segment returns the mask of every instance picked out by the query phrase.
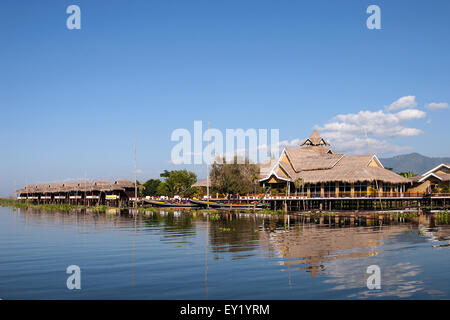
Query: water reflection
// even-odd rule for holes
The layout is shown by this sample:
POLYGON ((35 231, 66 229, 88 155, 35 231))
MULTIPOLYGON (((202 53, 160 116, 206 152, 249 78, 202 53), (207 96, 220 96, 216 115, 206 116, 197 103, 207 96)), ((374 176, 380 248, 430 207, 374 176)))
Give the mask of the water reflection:
MULTIPOLYGON (((76 228, 78 232, 124 231, 143 232, 159 231, 161 235, 160 240, 175 243, 191 243, 195 235, 200 231, 206 232, 209 248, 215 259, 220 259, 220 253, 231 253, 232 259, 243 259, 256 255, 259 249, 263 250, 267 255, 280 257, 280 264, 304 270, 314 276, 324 269, 323 264, 332 260, 376 256, 379 252, 379 247, 384 245, 397 235, 413 232, 421 236, 406 241, 430 241, 442 247, 448 246, 450 231, 447 224, 442 224, 431 216, 401 220, 379 222, 369 218, 363 222, 354 218, 322 217, 318 218, 286 216, 282 217, 266 215, 262 216, 251 214, 220 214, 218 220, 208 220, 209 212, 183 211, 141 211, 119 210, 114 209, 106 214, 86 211, 73 212, 43 211, 16 209, 16 215, 27 225, 50 225, 76 228), (342 219, 348 219, 347 223, 342 219), (339 224, 334 224, 339 220, 339 224)), ((397 237, 395 241, 403 241, 397 237)))
MULTIPOLYGON (((99 213, 84 211, 67 213, 18 209, 13 214, 17 223, 22 223, 27 227, 50 231, 58 229, 81 234, 124 233, 132 235, 131 258, 131 277, 133 286, 139 285, 139 276, 145 266, 158 263, 159 259, 174 259, 180 263, 176 272, 184 272, 184 263, 201 268, 203 298, 227 297, 226 292, 220 297, 218 288, 227 284, 217 284, 218 272, 223 272, 223 265, 234 267, 236 263, 248 261, 248 265, 237 264, 243 274, 236 276, 236 281, 243 283, 256 276, 255 271, 264 272, 258 276, 278 285, 279 297, 268 294, 264 298, 309 298, 306 286, 320 283, 316 298, 378 298, 389 297, 406 298, 420 296, 449 297, 448 283, 442 285, 436 278, 430 283, 426 276, 433 272, 430 260, 439 259, 448 266, 450 231, 449 225, 428 215, 410 219, 367 219, 359 217, 343 217, 261 216, 250 214, 221 214, 198 211, 128 211, 124 210, 99 213), (372 264, 378 264, 382 270, 382 291, 371 291, 366 288, 366 267, 372 264), (172 248, 181 248, 172 255, 190 255, 194 261, 182 261, 183 256, 171 257, 172 248), (164 252, 157 251, 158 245, 164 252), (427 260, 421 257, 428 254, 427 260), (438 252, 429 250, 434 247, 438 252), (198 255, 202 260, 195 260, 198 255)), ((262 282, 259 289, 266 290, 268 285, 262 282)), ((183 284, 177 283, 176 288, 183 284)))

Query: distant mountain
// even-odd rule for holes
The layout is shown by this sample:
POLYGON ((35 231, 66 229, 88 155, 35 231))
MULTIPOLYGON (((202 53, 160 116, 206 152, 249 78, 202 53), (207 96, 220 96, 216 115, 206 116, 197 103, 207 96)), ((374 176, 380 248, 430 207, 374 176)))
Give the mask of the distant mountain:
POLYGON ((381 158, 379 159, 385 168, 393 168, 393 171, 398 173, 403 172, 412 171, 418 174, 421 174, 433 168, 442 163, 450 163, 450 157, 444 157, 440 158, 436 157, 430 157, 424 156, 418 153, 410 153, 412 154, 399 155, 394 157, 388 158, 381 158))

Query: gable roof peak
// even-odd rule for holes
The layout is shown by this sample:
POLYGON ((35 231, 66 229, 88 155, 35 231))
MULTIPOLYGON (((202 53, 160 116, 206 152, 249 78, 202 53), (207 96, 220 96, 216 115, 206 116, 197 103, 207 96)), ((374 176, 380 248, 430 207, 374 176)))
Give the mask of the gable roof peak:
POLYGON ((300 146, 309 145, 315 146, 324 145, 330 145, 327 141, 322 138, 316 129, 315 128, 309 138, 304 141, 304 142, 300 144, 300 146))

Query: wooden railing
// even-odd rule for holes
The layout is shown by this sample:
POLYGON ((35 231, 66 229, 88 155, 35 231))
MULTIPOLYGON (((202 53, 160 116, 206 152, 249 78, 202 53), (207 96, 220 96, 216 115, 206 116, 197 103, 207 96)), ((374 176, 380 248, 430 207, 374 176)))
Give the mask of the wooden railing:
POLYGON ((263 199, 278 200, 293 200, 300 199, 323 198, 365 198, 369 199, 388 198, 411 198, 434 197, 450 197, 450 193, 434 193, 432 194, 420 192, 328 192, 326 193, 301 193, 286 195, 286 193, 273 193, 264 197, 263 194, 260 194, 240 196, 240 199, 245 200, 258 200, 263 199))
MULTIPOLYGON (((267 200, 286 200, 314 199, 321 198, 321 199, 334 198, 344 199, 359 198, 376 199, 383 198, 403 198, 444 197, 450 197, 450 193, 438 193, 408 192, 369 192, 337 192, 315 193, 292 193, 288 195, 285 193, 279 193, 273 192, 270 194, 252 194, 240 195, 238 199, 245 200, 249 200, 258 201, 266 199, 267 200)), ((19 200, 23 200, 27 199, 32 200, 47 200, 52 199, 48 196, 30 195, 26 196, 22 195, 17 197, 19 200)), ((230 200, 237 200, 238 196, 234 196, 231 198, 227 198, 226 195, 219 194, 217 199, 216 195, 211 195, 211 199, 230 200)), ((65 199, 69 198, 67 195, 63 196, 57 195, 52 198, 59 200, 60 199, 65 199)), ((85 199, 81 195, 77 196, 71 195, 69 199, 85 199)), ((87 199, 98 199, 99 196, 88 196, 87 199)), ((153 198, 158 199, 161 197, 150 197, 153 198)))

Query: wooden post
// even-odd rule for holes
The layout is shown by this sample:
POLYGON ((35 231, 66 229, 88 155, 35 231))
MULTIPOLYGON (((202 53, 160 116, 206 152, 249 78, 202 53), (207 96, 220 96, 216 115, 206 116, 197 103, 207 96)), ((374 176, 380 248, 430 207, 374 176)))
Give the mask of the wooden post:
MULTIPOLYGON (((210 207, 209 200, 209 191, 210 193, 209 186, 209 168, 208 161, 206 161, 206 172, 207 178, 206 176, 207 182, 207 209, 211 208, 210 207)), ((208 142, 210 138, 209 136, 210 128, 210 124, 208 120, 208 142)))
POLYGON ((134 167, 135 189, 135 196, 133 206, 135 208, 137 208, 137 185, 136 168, 136 132, 135 130, 134 141, 135 139, 134 150, 134 167))
POLYGON ((339 196, 339 183, 337 180, 335 183, 335 192, 337 199, 339 196))

